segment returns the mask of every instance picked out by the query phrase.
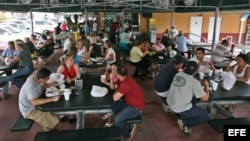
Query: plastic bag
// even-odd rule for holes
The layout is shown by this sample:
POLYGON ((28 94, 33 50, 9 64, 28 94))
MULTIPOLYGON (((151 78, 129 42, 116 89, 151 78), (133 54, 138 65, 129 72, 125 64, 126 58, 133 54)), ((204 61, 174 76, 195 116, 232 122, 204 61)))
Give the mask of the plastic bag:
POLYGON ((92 86, 91 95, 94 97, 101 97, 105 96, 108 92, 108 89, 106 87, 102 87, 94 85, 92 86))
POLYGON ((231 90, 234 85, 236 81, 236 77, 234 76, 233 72, 229 71, 231 72, 224 72, 222 73, 223 77, 222 84, 222 88, 226 89, 227 90, 231 90))
POLYGON ((48 83, 57 82, 59 86, 60 85, 64 84, 64 75, 59 73, 53 73, 50 75, 50 79, 46 82, 48 83))

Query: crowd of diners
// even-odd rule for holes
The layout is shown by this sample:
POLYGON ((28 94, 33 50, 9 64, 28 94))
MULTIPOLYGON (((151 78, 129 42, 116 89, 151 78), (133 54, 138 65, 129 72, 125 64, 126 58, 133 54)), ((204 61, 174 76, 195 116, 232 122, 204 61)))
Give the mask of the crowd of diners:
MULTIPOLYGON (((129 28, 121 34, 119 46, 121 50, 129 51, 130 57, 129 62, 136 67, 140 67, 151 70, 151 63, 147 58, 149 52, 163 53, 168 56, 172 55, 172 59, 159 68, 159 72, 154 81, 154 93, 161 97, 166 108, 177 115, 177 123, 181 130, 190 135, 191 133, 191 128, 209 119, 209 114, 206 110, 195 105, 194 101, 208 101, 210 93, 209 88, 209 82, 205 79, 197 79, 196 75, 200 72, 206 73, 210 70, 215 70, 214 64, 223 61, 226 56, 230 56, 234 53, 229 48, 230 43, 225 39, 213 51, 211 57, 206 57, 204 48, 197 48, 193 57, 187 47, 187 41, 182 32, 172 27, 171 31, 165 30, 162 38, 157 38, 155 43, 151 44, 148 39, 147 35, 143 34, 131 47, 129 33, 129 28)), ((113 113, 104 114, 102 118, 108 120, 104 127, 117 126, 123 138, 128 139, 133 138, 135 131, 135 124, 131 125, 126 123, 126 119, 138 116, 142 113, 145 106, 142 89, 135 80, 140 73, 136 70, 132 76, 129 76, 127 66, 120 63, 116 56, 117 55, 109 39, 102 33, 97 37, 96 32, 90 32, 88 36, 81 35, 76 41, 72 32, 67 32, 67 38, 64 42, 63 49, 64 54, 60 58, 60 64, 55 72, 63 74, 66 87, 74 86, 76 78, 80 77, 82 74, 79 67, 79 62, 88 63, 95 44, 100 43, 100 47, 101 53, 107 64, 104 69, 105 78, 100 79, 101 82, 114 90, 113 99, 115 103, 111 108, 113 113)), ((43 98, 40 97, 46 88, 59 86, 57 82, 47 83, 50 77, 51 71, 44 67, 37 68, 37 53, 39 49, 48 47, 54 40, 52 35, 47 33, 42 36, 41 40, 38 41, 33 33, 30 38, 26 38, 24 43, 19 42, 15 44, 13 41, 8 42, 8 46, 1 55, 1 65, 18 62, 18 69, 13 74, 8 70, 6 70, 6 76, 0 76, 0 82, 3 88, 0 99, 6 100, 12 97, 8 92, 10 80, 14 83, 16 77, 32 73, 34 69, 39 69, 34 76, 28 78, 23 85, 21 84, 19 96, 19 109, 24 118, 31 119, 38 123, 46 131, 55 131, 58 124, 68 119, 71 124, 77 120, 74 114, 67 117, 63 115, 57 116, 50 112, 43 112, 35 108, 35 106, 51 102, 56 102, 61 98, 58 96, 43 98)), ((237 81, 250 84, 250 69, 248 64, 249 58, 245 53, 237 55, 235 64, 227 67, 226 71, 232 71, 235 76, 237 81)), ((45 66, 48 62, 48 57, 46 51, 42 58, 45 66)), ((231 107, 230 112, 234 112, 231 107)))

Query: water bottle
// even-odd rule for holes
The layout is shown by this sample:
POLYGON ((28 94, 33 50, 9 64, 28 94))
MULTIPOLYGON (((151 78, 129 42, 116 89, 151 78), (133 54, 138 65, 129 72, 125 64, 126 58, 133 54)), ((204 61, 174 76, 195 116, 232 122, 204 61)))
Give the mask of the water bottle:
POLYGON ((77 76, 76 80, 75 81, 76 95, 79 95, 81 93, 82 87, 82 83, 83 85, 82 81, 81 76, 77 76))

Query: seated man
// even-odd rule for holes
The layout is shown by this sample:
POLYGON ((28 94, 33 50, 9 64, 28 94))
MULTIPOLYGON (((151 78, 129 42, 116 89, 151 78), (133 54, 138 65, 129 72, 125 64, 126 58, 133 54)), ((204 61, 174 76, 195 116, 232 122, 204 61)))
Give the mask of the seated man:
POLYGON ((165 104, 166 102, 166 100, 171 83, 176 73, 178 73, 178 70, 181 69, 185 60, 184 59, 181 55, 176 55, 172 61, 169 61, 165 64, 164 65, 159 72, 159 73, 156 78, 155 81, 154 85, 154 89, 157 95, 159 95, 163 100, 165 104))
POLYGON ((228 40, 226 39, 225 39, 221 41, 221 45, 217 45, 215 49, 214 50, 211 55, 211 59, 213 62, 214 63, 222 62, 226 56, 227 57, 228 57, 232 56, 232 53, 229 49, 229 45, 230 45, 228 40))
POLYGON ((41 127, 42 126, 45 131, 49 131, 56 130, 56 126, 59 122, 59 118, 51 113, 49 112, 43 112, 35 108, 35 106, 51 102, 55 102, 59 100, 60 96, 58 95, 53 97, 45 98, 40 98, 41 94, 42 94, 43 90, 49 87, 58 86, 57 82, 54 82, 50 84, 46 84, 49 79, 51 72, 46 68, 41 68, 34 77, 28 78, 24 85, 23 86, 20 91, 19 98, 19 109, 21 113, 25 119, 31 119, 38 123, 41 127))
POLYGON ((208 101, 209 97, 209 85, 207 81, 203 81, 203 83, 205 91, 203 89, 199 81, 192 77, 196 74, 198 66, 196 62, 192 61, 186 63, 184 68, 184 72, 180 72, 176 74, 173 80, 170 88, 168 94, 167 102, 171 110, 178 115, 177 123, 181 130, 185 132, 188 136, 192 133, 190 128, 195 126, 209 119, 209 113, 205 110, 199 107, 194 104, 193 98, 200 99, 200 101, 208 101))
POLYGON ((21 88, 24 82, 16 81, 15 81, 18 77, 25 76, 26 76, 32 73, 34 69, 34 67, 30 53, 26 48, 23 43, 17 43, 16 48, 18 55, 12 59, 8 58, 7 62, 8 61, 11 63, 19 62, 19 67, 17 71, 11 75, 6 77, 0 77, 0 83, 4 83, 3 89, 3 93, 0 95, 0 99, 5 100, 10 98, 11 96, 12 95, 8 94, 9 88, 9 83, 7 82, 11 81, 19 88, 21 88))
MULTIPOLYGON (((11 63, 7 61, 8 58, 12 59, 13 58, 16 56, 17 56, 17 52, 15 48, 15 44, 14 41, 9 41, 8 43, 8 47, 4 49, 3 53, 2 53, 0 61, 1 63, 1 65, 7 65, 11 63)), ((10 75, 12 74, 12 70, 10 69, 11 70, 6 70, 4 71, 6 75, 10 75)))
POLYGON ((214 70, 215 69, 213 64, 210 58, 206 57, 205 56, 205 49, 200 47, 196 49, 196 54, 192 59, 191 57, 190 61, 193 61, 197 63, 198 65, 198 72, 202 72, 207 73, 209 69, 210 70, 214 70))
POLYGON ((186 57, 191 58, 191 52, 188 50, 187 45, 187 40, 185 36, 183 34, 181 30, 177 36, 177 38, 174 43, 177 47, 178 52, 182 55, 185 56, 185 54, 189 55, 186 57))
POLYGON ((121 83, 118 89, 113 95, 113 99, 116 103, 111 108, 114 114, 114 118, 115 124, 118 127, 122 137, 129 140, 133 138, 135 131, 135 123, 133 127, 132 128, 130 124, 126 123, 126 120, 135 117, 139 115, 143 112, 144 106, 145 108, 144 97, 142 91, 138 84, 127 74, 127 68, 122 65, 117 67, 117 77, 121 83), (123 99, 123 100, 120 99, 124 98, 123 99))

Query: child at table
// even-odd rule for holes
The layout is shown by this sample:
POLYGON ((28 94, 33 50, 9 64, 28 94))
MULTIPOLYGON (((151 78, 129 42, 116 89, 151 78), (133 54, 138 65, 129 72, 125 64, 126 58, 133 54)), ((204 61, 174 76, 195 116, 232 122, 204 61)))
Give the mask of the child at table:
MULTIPOLYGON (((119 86, 121 82, 120 81, 117 77, 117 72, 116 72, 118 64, 115 62, 110 65, 110 70, 107 72, 109 72, 106 78, 101 78, 101 82, 108 86, 113 90, 116 90, 119 86)), ((107 113, 101 117, 103 118, 101 119, 107 119, 109 120, 105 123, 104 127, 111 127, 113 124, 113 118, 112 113, 107 113)))

